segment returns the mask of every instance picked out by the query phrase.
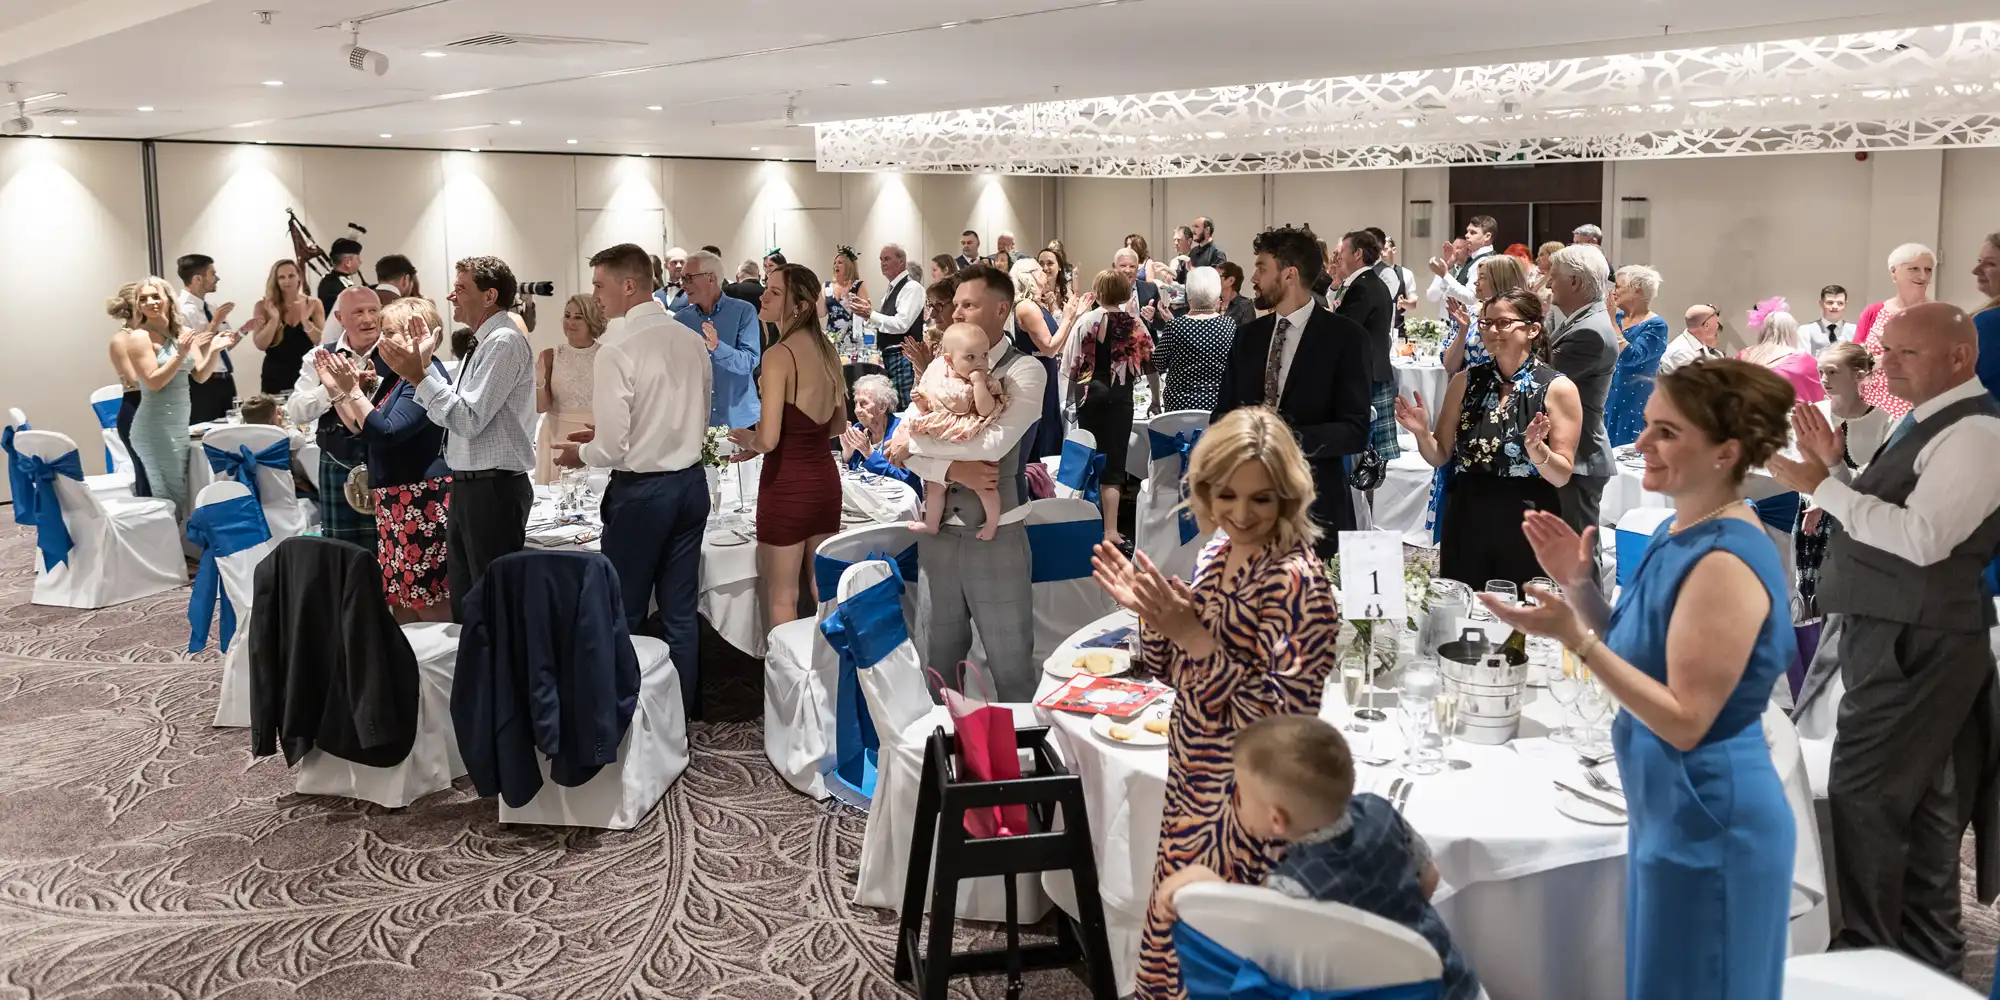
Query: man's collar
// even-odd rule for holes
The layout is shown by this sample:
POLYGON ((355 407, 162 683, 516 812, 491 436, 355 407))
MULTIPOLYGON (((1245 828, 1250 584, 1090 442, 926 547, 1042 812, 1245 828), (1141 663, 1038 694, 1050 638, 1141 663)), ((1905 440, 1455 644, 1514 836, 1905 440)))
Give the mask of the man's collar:
POLYGON ((646 315, 665 315, 665 307, 656 299, 650 296, 640 302, 631 306, 623 316, 628 322, 646 315))
POLYGON ((1313 310, 1318 304, 1309 296, 1302 307, 1290 313, 1281 315, 1281 319, 1290 321, 1293 328, 1302 328, 1308 323, 1313 310))
POLYGON ((352 355, 367 358, 372 357, 380 342, 380 332, 378 331, 376 339, 366 351, 359 351, 353 347, 349 339, 348 333, 344 329, 336 345, 337 349, 352 355))
POLYGON ((1966 381, 1913 408, 1911 412, 1918 422, 1927 420, 1945 408, 1964 400, 1978 397, 1986 393, 1985 385, 1975 376, 1969 376, 1966 381))
POLYGON ((1351 287, 1358 277, 1365 273, 1372 272, 1374 268, 1372 265, 1366 267, 1358 268, 1349 273, 1342 283, 1343 288, 1351 287))

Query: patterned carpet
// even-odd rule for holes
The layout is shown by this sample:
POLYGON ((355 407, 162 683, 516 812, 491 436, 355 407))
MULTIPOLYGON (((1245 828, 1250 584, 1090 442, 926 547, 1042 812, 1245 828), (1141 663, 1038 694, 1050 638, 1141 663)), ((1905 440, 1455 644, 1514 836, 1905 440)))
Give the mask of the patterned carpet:
MULTIPOLYGON (((703 636, 708 703, 720 720, 692 728, 692 765, 638 830, 623 833, 499 826, 494 802, 475 799, 466 781, 402 810, 295 794, 281 757, 252 760, 246 731, 209 727, 220 682, 216 654, 186 655, 185 591, 92 613, 30 606, 32 536, 7 523, 0 538, 0 1000, 250 1000, 375 998, 569 1000, 635 997, 838 1000, 908 996, 892 979, 893 917, 848 905, 864 822, 857 812, 811 802, 783 785, 763 756, 757 667, 711 634, 703 636)), ((1042 1000, 1085 995, 1068 971, 1033 975, 1025 995, 1042 1000)), ((1001 979, 956 982, 960 1000, 1004 995, 1001 979)))

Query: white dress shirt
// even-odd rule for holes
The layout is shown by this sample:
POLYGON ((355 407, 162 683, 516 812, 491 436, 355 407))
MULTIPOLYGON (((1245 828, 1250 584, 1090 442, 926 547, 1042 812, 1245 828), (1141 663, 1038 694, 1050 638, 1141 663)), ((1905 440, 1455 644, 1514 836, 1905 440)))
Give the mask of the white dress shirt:
POLYGON ((1667 348, 1658 367, 1658 374, 1664 374, 1702 357, 1723 357, 1719 350, 1707 346, 1691 333, 1683 331, 1667 348))
POLYGON ((1853 323, 1841 322, 1830 324, 1823 319, 1800 327, 1801 343, 1816 357, 1835 342, 1853 340, 1858 328, 1853 323))
POLYGON ((1490 245, 1471 253, 1466 271, 1467 279, 1462 284, 1455 275, 1456 268, 1447 268, 1445 274, 1437 277, 1426 294, 1430 300, 1439 304, 1441 315, 1446 314, 1445 299, 1456 299, 1467 306, 1477 308, 1476 281, 1479 269, 1483 261, 1496 253, 1490 245))
MULTIPOLYGON (((1919 453, 1914 464, 1919 483, 1900 506, 1855 491, 1847 482, 1844 465, 1818 489, 1813 498, 1857 540, 1923 567, 1937 563, 1968 538, 2000 504, 2000 463, 1991 459, 2000 452, 2000 418, 1980 414, 1960 420, 1937 435, 1919 453)), ((1920 423, 1946 407, 1987 392, 1980 380, 1972 378, 1911 411, 1920 423)))
POLYGON ((581 447, 579 455, 588 466, 643 473, 672 472, 692 467, 699 463, 710 416, 713 372, 703 335, 666 313, 656 300, 650 299, 633 307, 602 336, 593 365, 595 438, 581 447))
MULTIPOLYGON (((195 295, 192 291, 184 287, 179 294, 178 305, 182 315, 183 324, 186 329, 196 331, 206 328, 211 321, 204 297, 195 295)), ((230 325, 226 321, 217 326, 218 332, 230 329, 230 325)))
MULTIPOLYGON (((303 359, 300 374, 285 405, 286 421, 295 426, 308 426, 313 424, 330 409, 329 395, 318 374, 315 359, 320 352, 317 348, 308 352, 303 359)), ((356 352, 342 335, 338 341, 328 346, 335 351, 372 360, 373 348, 366 352, 356 352)))
MULTIPOLYGON (((913 319, 922 315, 926 290, 919 280, 913 278, 904 282, 894 298, 895 316, 884 314, 878 303, 867 317, 856 317, 857 322, 876 335, 878 344, 883 336, 898 336, 907 332, 913 319)), ((895 279, 888 283, 893 287, 895 279)), ((917 333, 921 336, 921 325, 917 333)))
MULTIPOLYGON (((907 467, 928 483, 944 483, 949 465, 955 461, 997 461, 1008 453, 1042 416, 1043 397, 1047 389, 1047 374, 1044 365, 1033 357, 1024 355, 1021 361, 1011 366, 1000 381, 1009 403, 980 433, 962 442, 950 442, 924 435, 911 435, 907 467)), ((1026 518, 1027 497, 1019 505, 1002 516, 1000 523, 1011 523, 1026 518)), ((1009 346, 1011 338, 1004 337, 988 351, 989 364, 996 362, 1009 346)))
MULTIPOLYGON (((1289 325, 1283 345, 1279 371, 1279 385, 1281 395, 1288 383, 1290 371, 1306 326, 1317 304, 1309 299, 1306 305, 1293 313, 1278 318, 1280 322, 1289 320, 1289 325)), ((1278 405, 1276 400, 1266 400, 1265 404, 1274 408, 1278 405)), ((1276 335, 1276 325, 1274 322, 1273 332, 1274 344, 1276 335)), ((1263 376, 1261 367, 1259 372, 1260 386, 1263 376)))

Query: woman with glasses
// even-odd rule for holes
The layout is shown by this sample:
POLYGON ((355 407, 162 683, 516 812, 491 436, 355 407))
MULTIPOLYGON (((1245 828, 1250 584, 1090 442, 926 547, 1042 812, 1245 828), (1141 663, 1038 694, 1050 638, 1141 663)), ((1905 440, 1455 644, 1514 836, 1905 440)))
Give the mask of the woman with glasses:
POLYGON ((1581 400, 1575 385, 1546 362, 1540 298, 1525 288, 1515 288, 1486 303, 1482 316, 1485 344, 1493 357, 1454 376, 1443 399, 1434 431, 1422 397, 1396 399, 1396 419, 1415 438, 1424 460, 1435 468, 1455 462, 1451 501, 1443 509, 1439 575, 1479 589, 1488 580, 1509 580, 1519 586, 1540 575, 1536 555, 1518 526, 1527 510, 1560 511, 1557 488, 1569 481, 1582 425, 1581 400))

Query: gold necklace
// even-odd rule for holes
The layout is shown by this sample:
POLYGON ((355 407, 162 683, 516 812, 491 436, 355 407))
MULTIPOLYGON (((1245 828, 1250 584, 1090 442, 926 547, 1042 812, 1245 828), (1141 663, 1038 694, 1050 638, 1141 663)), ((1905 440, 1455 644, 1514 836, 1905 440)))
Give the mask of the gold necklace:
POLYGON ((1738 504, 1748 503, 1741 499, 1730 501, 1699 518, 1685 524, 1676 524, 1669 534, 1677 535, 1685 531, 1718 518, 1738 504))

